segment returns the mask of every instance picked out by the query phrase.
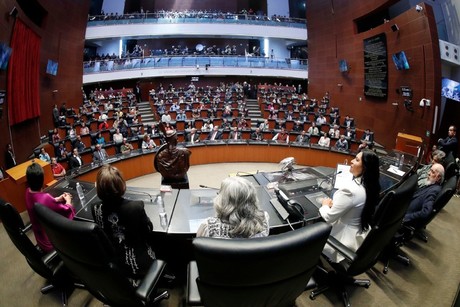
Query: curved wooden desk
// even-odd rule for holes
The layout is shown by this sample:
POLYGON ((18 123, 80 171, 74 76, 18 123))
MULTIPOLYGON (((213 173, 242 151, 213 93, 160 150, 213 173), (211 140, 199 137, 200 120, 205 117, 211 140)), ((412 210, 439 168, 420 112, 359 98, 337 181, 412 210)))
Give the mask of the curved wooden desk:
MULTIPOLYGON (((308 146, 297 146, 290 144, 265 143, 261 142, 253 143, 244 141, 235 143, 217 142, 201 143, 196 145, 186 146, 191 150, 190 165, 199 165, 212 163, 239 162, 268 162, 277 163, 287 157, 294 157, 299 165, 336 167, 337 163, 342 163, 346 160, 351 160, 351 154, 344 152, 338 152, 320 149, 311 148, 308 146)), ((139 151, 127 156, 121 154, 119 159, 115 159, 111 164, 121 170, 123 173, 125 180, 129 180, 141 176, 156 172, 153 166, 153 162, 155 151, 139 151)), ((91 182, 95 183, 98 167, 84 171, 75 176, 80 180, 91 182)))

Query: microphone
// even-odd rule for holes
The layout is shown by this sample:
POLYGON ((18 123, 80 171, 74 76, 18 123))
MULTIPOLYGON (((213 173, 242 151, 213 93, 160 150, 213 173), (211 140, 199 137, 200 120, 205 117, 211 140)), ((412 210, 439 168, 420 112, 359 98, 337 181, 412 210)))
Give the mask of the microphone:
POLYGON ((331 180, 335 179, 335 178, 337 175, 342 173, 342 170, 341 170, 337 172, 335 172, 332 174, 327 176, 322 180, 318 186, 320 188, 322 188, 322 184, 325 182, 331 182, 331 180))
MULTIPOLYGON (((129 193, 137 194, 141 194, 149 196, 149 199, 152 204, 153 202, 153 195, 147 192, 134 190, 129 189, 125 190, 129 193)), ((159 195, 155 195, 156 198, 159 195)))
POLYGON ((204 185, 199 185, 200 188, 205 188, 209 189, 220 190, 219 188, 212 187, 204 185))

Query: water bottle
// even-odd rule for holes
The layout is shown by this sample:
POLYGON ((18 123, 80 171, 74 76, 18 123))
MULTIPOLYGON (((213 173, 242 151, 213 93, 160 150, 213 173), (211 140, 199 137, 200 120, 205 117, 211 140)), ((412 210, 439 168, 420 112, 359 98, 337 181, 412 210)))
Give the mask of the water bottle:
POLYGON ((404 154, 403 154, 400 156, 399 167, 402 167, 404 164, 404 157, 405 159, 404 154))
POLYGON ((82 208, 85 204, 85 193, 84 195, 83 189, 80 183, 78 181, 76 184, 76 189, 82 208))
POLYGON ((167 213, 166 215, 165 207, 162 195, 159 195, 157 198, 157 202, 159 206, 159 210, 160 224, 163 228, 166 228, 167 226, 167 213))

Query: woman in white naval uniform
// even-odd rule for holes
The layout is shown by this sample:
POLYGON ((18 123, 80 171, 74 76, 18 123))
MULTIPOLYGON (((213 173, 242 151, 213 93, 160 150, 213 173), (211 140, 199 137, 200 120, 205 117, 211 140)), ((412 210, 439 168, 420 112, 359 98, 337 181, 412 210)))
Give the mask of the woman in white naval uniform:
MULTIPOLYGON (((323 199, 322 206, 319 211, 323 219, 333 227, 330 235, 355 252, 359 248, 370 229, 373 225, 372 218, 379 199, 380 186, 379 179, 379 161, 377 155, 371 151, 364 151, 357 154, 355 158, 351 162, 350 171, 354 178, 345 186, 334 193, 333 199, 327 198, 323 199)), ((344 258, 333 249, 326 244, 323 253, 335 262, 340 262, 344 258)))

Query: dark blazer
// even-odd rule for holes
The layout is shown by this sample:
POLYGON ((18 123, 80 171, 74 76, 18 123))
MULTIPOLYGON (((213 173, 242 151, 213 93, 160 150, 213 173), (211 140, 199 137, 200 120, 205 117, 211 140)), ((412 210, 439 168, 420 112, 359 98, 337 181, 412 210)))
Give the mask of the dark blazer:
POLYGON ((79 167, 83 164, 83 160, 81 156, 80 157, 82 163, 80 165, 80 163, 76 157, 73 156, 75 155, 71 155, 69 159, 69 163, 70 169, 78 168, 79 167))
MULTIPOLYGON (((200 139, 200 134, 196 133, 193 136, 193 138, 194 142, 198 142, 200 139)), ((192 134, 188 133, 190 134, 187 134, 186 140, 187 142, 191 142, 192 141, 191 137, 192 139, 192 134)))
POLYGON ((433 208, 434 201, 441 190, 441 186, 438 184, 432 184, 421 188, 415 192, 412 198, 411 202, 404 218, 405 223, 411 222, 415 222, 420 219, 424 219, 432 212, 433 208))
MULTIPOLYGON (((222 137, 222 132, 218 130, 214 139, 215 140, 220 140, 222 137)), ((212 132, 209 132, 207 138, 206 136, 206 140, 211 140, 212 136, 214 133, 214 131, 210 131, 212 132)))
POLYGON ((458 141, 456 137, 455 136, 453 137, 448 137, 444 139, 439 139, 438 144, 445 153, 447 157, 450 151, 451 152, 453 153, 454 158, 457 157, 457 153, 458 141))
MULTIPOLYGON (((229 138, 227 139, 231 140, 235 139, 235 131, 231 131, 229 134, 229 138)), ((241 139, 241 132, 237 131, 236 133, 237 135, 237 139, 241 139)))
POLYGON ((13 153, 8 150, 5 153, 5 165, 6 169, 12 168, 13 167, 17 165, 15 161, 13 153))

